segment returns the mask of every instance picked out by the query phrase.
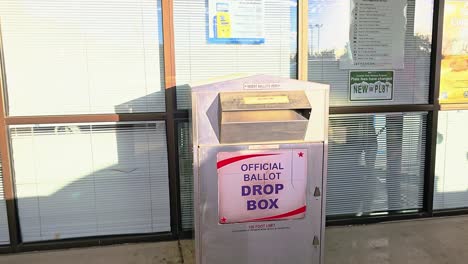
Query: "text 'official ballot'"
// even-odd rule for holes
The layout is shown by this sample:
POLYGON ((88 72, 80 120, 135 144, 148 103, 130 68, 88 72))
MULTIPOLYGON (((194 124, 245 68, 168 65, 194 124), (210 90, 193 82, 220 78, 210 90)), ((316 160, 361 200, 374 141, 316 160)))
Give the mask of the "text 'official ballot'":
POLYGON ((224 152, 219 152, 217 156, 219 208, 219 223, 223 224, 247 222, 304 218, 306 210, 307 166, 307 149, 288 149, 286 150, 276 150, 224 152))

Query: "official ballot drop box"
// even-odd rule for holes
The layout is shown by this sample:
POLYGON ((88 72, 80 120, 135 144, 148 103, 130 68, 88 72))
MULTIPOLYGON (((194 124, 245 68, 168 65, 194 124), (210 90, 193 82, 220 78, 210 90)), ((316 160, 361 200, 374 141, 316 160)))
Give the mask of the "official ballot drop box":
POLYGON ((262 75, 253 76, 192 87, 192 113, 194 157, 195 256, 197 264, 282 264, 323 263, 327 153, 328 102, 329 93, 327 85, 262 75))

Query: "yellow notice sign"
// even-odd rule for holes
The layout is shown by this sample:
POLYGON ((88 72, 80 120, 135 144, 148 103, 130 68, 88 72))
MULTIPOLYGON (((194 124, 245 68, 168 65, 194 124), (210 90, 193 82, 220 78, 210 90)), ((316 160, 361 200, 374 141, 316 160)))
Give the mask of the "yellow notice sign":
POLYGON ((243 98, 244 104, 250 105, 259 104, 285 104, 289 103, 289 99, 288 96, 258 96, 254 97, 245 97, 243 98))
POLYGON ((220 38, 230 38, 232 29, 231 28, 231 18, 229 12, 217 12, 216 18, 217 28, 217 37, 220 38))
POLYGON ((440 103, 468 103, 468 2, 464 1, 446 1, 444 20, 444 32, 442 50, 443 57, 441 63, 440 92, 440 103))

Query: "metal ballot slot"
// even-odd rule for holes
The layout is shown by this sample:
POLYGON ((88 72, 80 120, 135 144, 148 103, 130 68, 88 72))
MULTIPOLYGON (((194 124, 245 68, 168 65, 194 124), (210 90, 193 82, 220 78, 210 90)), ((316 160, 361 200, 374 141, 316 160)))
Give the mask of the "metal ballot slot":
POLYGON ((327 153, 328 113, 328 85, 262 75, 247 77, 192 86, 192 122, 194 166, 194 206, 195 252, 197 264, 256 264, 323 263, 327 153))
POLYGON ((224 92, 220 93, 220 107, 219 112, 221 113, 220 142, 225 143, 248 142, 281 141, 285 141, 304 140, 311 109, 311 107, 304 91, 289 91, 279 92, 269 91, 267 92, 224 92), (244 133, 248 131, 256 132, 265 131, 269 133, 244 133))

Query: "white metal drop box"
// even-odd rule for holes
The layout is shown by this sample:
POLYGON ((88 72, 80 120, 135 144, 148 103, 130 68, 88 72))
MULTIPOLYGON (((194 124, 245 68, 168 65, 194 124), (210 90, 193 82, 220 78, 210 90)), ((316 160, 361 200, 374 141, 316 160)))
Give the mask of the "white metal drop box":
POLYGON ((194 168, 195 242, 196 264, 316 264, 323 263, 327 155, 328 109, 329 89, 328 85, 262 75, 247 77, 201 85, 192 88, 192 108, 194 168))

